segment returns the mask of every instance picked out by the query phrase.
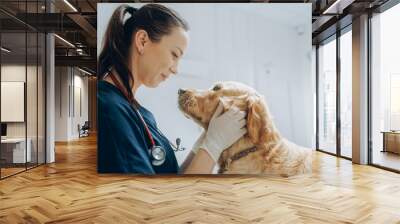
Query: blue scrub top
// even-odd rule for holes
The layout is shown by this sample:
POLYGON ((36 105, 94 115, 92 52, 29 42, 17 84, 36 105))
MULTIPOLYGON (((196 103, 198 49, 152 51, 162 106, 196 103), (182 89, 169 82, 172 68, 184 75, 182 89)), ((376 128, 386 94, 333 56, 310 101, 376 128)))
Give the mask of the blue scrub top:
POLYGON ((149 129, 157 146, 163 147, 166 152, 166 161, 160 166, 153 166, 151 162, 151 158, 149 154, 151 143, 144 126, 139 117, 120 90, 110 83, 102 80, 98 82, 98 93, 97 91, 98 102, 98 173, 135 173, 146 174, 169 173, 178 173, 179 167, 173 150, 167 139, 156 131, 157 125, 153 114, 145 108, 140 106, 139 110, 149 129))

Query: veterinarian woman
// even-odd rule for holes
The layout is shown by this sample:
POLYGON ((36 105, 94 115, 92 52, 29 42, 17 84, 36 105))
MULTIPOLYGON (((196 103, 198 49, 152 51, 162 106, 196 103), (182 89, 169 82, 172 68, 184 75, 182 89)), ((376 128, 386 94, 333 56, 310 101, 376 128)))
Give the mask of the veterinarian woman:
POLYGON ((232 144, 245 134, 247 128, 241 128, 238 121, 244 119, 245 113, 233 108, 222 114, 222 105, 220 104, 210 122, 208 129, 199 138, 180 169, 174 153, 174 149, 167 138, 158 130, 156 121, 152 113, 141 105, 135 98, 135 93, 141 85, 154 88, 162 82, 167 80, 171 74, 177 75, 178 63, 184 53, 188 44, 188 25, 176 12, 164 6, 156 4, 147 4, 138 9, 125 5, 118 7, 112 16, 107 28, 101 53, 99 57, 98 108, 98 173, 140 173, 144 174, 175 173, 211 173, 221 152, 232 144))

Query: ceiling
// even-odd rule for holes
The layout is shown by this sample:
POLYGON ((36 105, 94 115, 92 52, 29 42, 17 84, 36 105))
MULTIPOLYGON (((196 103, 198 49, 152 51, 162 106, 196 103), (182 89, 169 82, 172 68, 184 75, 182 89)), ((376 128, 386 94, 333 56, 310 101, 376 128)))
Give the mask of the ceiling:
MULTIPOLYGON (((47 7, 45 0, 1 0, 0 5, 0 25, 3 33, 9 33, 4 37, 3 46, 9 43, 8 48, 13 47, 16 53, 25 54, 24 50, 25 38, 20 38, 24 35, 25 30, 43 32, 55 32, 58 36, 72 44, 69 44, 59 38, 55 38, 56 65, 73 65, 83 67, 95 72, 96 68, 96 47, 97 3, 116 2, 187 2, 187 0, 161 1, 149 1, 85 0, 47 0, 47 7)), ((341 20, 340 26, 345 26, 351 23, 351 18, 367 10, 372 10, 389 0, 275 0, 221 0, 217 2, 245 3, 252 2, 259 3, 263 2, 274 3, 312 3, 312 31, 313 43, 315 44, 326 38, 336 31, 337 21, 341 20)), ((217 1, 205 0, 194 0, 193 2, 200 2, 204 3, 217 1)), ((30 48, 34 44, 28 44, 28 52, 34 51, 30 48)))

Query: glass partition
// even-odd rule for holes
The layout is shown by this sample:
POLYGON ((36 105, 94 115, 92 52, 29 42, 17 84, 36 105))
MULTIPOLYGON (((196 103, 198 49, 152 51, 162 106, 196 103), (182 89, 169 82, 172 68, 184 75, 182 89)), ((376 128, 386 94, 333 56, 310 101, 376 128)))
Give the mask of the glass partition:
POLYGON ((26 32, 20 32, 4 33, 1 34, 1 43, 2 49, 1 54, 1 121, 4 129, 2 134, 1 147, 1 175, 4 177, 26 170, 26 162, 30 162, 31 152, 29 149, 30 141, 27 145, 26 100, 26 93, 27 87, 26 83, 27 77, 27 50, 26 45, 27 37, 26 32))
POLYGON ((45 46, 46 42, 44 33, 27 24, 22 21, 28 13, 39 13, 44 12, 45 1, 0 1, 0 7, 6 7, 15 10, 15 14, 7 14, 0 11, 0 43, 1 49, 0 66, 1 96, 0 103, 2 137, 0 147, 0 179, 12 175, 27 170, 45 162, 45 61, 46 57, 45 46))

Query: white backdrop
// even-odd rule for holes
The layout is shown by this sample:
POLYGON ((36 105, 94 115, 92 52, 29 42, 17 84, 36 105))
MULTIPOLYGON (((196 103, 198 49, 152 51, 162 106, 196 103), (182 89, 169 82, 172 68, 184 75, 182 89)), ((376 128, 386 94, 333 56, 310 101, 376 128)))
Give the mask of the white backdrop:
MULTIPOLYGON (((296 143, 308 147, 313 147, 314 139, 314 98, 315 82, 311 69, 312 62, 311 57, 312 48, 311 39, 311 4, 300 4, 229 3, 225 4, 217 3, 210 4, 198 3, 170 3, 165 5, 175 10, 189 23, 190 29, 189 33, 190 39, 188 49, 180 63, 179 74, 174 76, 154 90, 144 87, 139 89, 136 96, 140 103, 153 112, 160 128, 168 138, 174 141, 177 137, 181 137, 183 146, 190 148, 202 130, 193 122, 185 118, 177 107, 177 92, 179 88, 209 88, 216 81, 226 81, 230 80, 239 81, 251 86, 264 95, 277 127, 283 136, 296 143)), ((97 25, 98 49, 99 54, 103 36, 109 19, 119 3, 100 3, 98 7, 97 25)), ((182 162, 188 151, 177 153, 178 162, 182 162)), ((135 7, 141 7, 143 3, 131 3, 135 7)))

